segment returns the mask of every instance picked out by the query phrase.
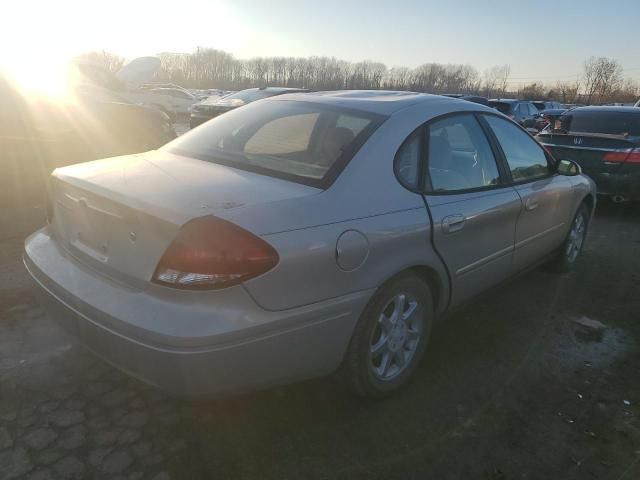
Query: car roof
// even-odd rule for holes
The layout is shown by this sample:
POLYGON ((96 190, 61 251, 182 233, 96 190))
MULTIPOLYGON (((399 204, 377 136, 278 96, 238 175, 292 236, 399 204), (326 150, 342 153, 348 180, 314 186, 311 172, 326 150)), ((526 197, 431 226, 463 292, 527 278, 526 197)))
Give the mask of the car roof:
POLYGON ((493 98, 495 99, 490 99, 489 102, 498 102, 507 103, 526 102, 530 102, 527 100, 510 99, 506 98, 504 99, 502 98, 493 98))
POLYGON ((339 91, 313 92, 301 94, 287 94, 269 98, 263 101, 275 101, 292 100, 338 106, 385 115, 390 115, 400 110, 421 103, 428 104, 443 104, 450 103, 458 106, 460 102, 469 103, 468 101, 439 95, 433 95, 421 93, 401 91, 371 90, 343 90, 339 91))
POLYGON ((629 106, 586 106, 584 107, 578 107, 571 110, 572 113, 577 111, 582 112, 617 112, 640 113, 637 107, 629 106))

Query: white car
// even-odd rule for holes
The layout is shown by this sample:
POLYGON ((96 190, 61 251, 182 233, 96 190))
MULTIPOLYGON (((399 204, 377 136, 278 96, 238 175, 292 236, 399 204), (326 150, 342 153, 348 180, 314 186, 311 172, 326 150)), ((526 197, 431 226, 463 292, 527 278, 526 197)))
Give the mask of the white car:
POLYGON ((143 88, 143 85, 149 82, 160 68, 160 60, 155 57, 141 57, 135 59, 118 71, 115 75, 99 65, 86 62, 76 62, 76 67, 79 73, 79 83, 81 87, 89 86, 100 89, 104 89, 131 103, 155 108, 164 112, 173 120, 177 114, 188 112, 191 105, 196 102, 195 97, 178 99, 176 92, 184 93, 184 90, 177 88, 159 88, 155 89, 143 88))
POLYGON ((170 105, 171 111, 177 114, 186 114, 190 113, 191 109, 194 104, 199 102, 199 99, 195 96, 187 91, 177 88, 158 88, 150 90, 150 93, 157 95, 162 95, 170 97, 169 101, 170 105))

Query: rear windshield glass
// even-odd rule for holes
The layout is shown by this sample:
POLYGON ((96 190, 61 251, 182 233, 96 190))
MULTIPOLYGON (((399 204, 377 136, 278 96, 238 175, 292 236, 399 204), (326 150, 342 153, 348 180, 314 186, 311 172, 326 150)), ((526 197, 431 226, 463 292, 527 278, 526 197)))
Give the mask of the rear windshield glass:
POLYGON ((162 148, 173 153, 293 180, 316 186, 322 186, 325 180, 329 179, 353 156, 384 118, 380 116, 338 107, 329 107, 311 103, 281 100, 253 103, 227 113, 180 137, 162 148))
POLYGON ((504 114, 508 114, 510 112, 511 104, 509 103, 503 102, 491 101, 490 100, 489 105, 504 114))
POLYGON ((583 112, 577 111, 573 111, 563 119, 563 129, 567 131, 577 132, 619 135, 640 136, 640 112, 636 113, 632 112, 619 112, 605 111, 601 112, 587 111, 583 112))

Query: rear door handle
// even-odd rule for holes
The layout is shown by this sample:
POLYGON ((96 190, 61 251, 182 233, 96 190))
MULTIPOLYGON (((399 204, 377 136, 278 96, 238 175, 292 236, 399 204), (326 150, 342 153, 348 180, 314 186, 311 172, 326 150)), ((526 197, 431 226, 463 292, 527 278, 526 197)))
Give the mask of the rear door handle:
POLYGON ((460 214, 454 214, 443 218, 442 223, 442 228, 444 233, 453 233, 459 231, 463 228, 466 219, 464 215, 460 214))
POLYGON ((530 211, 536 209, 539 205, 537 199, 533 198, 528 198, 525 203, 525 206, 526 210, 530 211))

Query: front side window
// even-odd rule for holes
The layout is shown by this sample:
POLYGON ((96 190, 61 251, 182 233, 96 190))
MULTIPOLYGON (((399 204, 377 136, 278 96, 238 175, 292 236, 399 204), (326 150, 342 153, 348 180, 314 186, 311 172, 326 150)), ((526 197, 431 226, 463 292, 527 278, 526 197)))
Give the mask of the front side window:
POLYGON ((511 122, 505 120, 492 115, 485 115, 484 118, 486 119, 500 144, 505 156, 514 182, 520 182, 543 177, 549 175, 550 171, 546 156, 543 150, 530 135, 523 131, 511 122))
POLYGON ((436 121, 430 125, 428 131, 428 172, 433 193, 481 188, 498 185, 500 180, 496 161, 489 143, 478 121, 471 115, 459 115, 436 121))
POLYGON ((337 107, 329 107, 311 103, 282 100, 278 101, 252 103, 242 108, 231 111, 206 123, 203 127, 191 131, 162 148, 168 151, 190 157, 281 177, 314 185, 323 180, 335 164, 348 161, 382 121, 379 116, 337 107))

